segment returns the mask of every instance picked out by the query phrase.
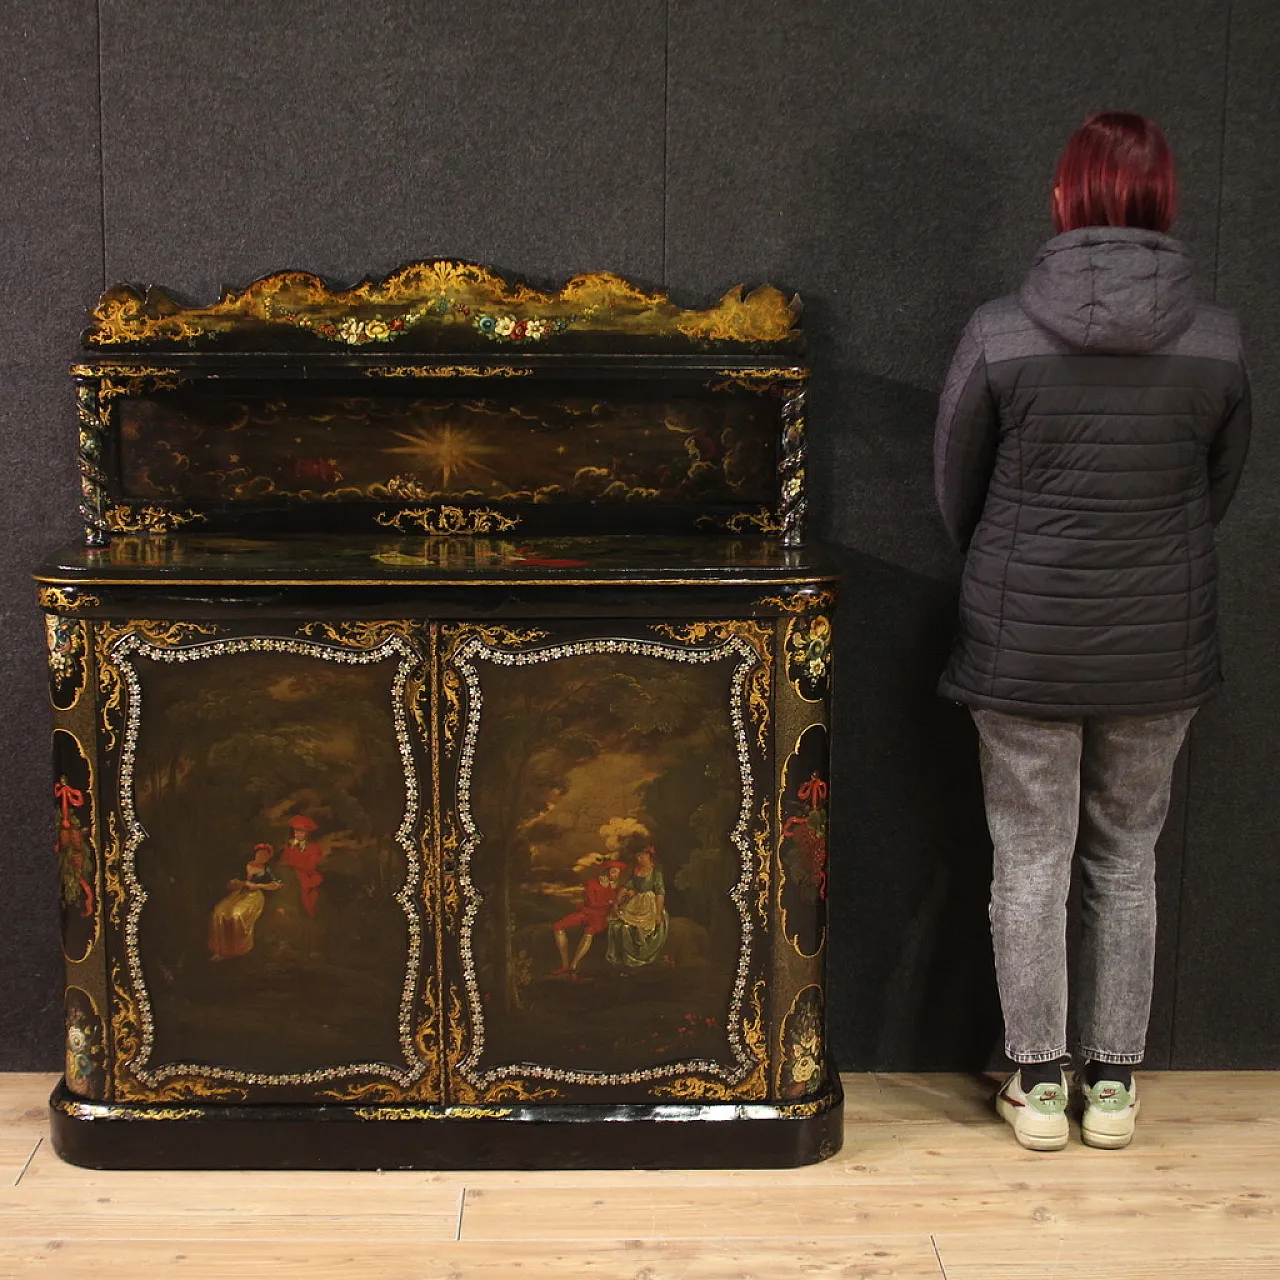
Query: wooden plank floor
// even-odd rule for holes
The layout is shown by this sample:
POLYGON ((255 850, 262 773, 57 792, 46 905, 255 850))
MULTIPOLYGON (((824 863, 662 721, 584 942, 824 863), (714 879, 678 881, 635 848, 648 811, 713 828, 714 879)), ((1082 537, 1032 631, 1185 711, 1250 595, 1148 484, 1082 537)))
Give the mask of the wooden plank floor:
POLYGON ((266 1276, 288 1280, 578 1280, 824 1280, 895 1277, 913 1280, 1151 1280, 1155 1277, 1280 1278, 1280 1073, 1173 1073, 1143 1075, 1144 1114, 1134 1145, 1124 1152, 1099 1152, 1074 1142, 1061 1154, 1023 1151, 989 1108, 993 1080, 949 1075, 847 1075, 847 1132, 844 1152, 825 1164, 789 1171, 487 1173, 95 1172, 61 1164, 46 1142, 45 1101, 54 1080, 38 1075, 0 1075, 0 1277, 50 1277, 60 1280, 266 1276))

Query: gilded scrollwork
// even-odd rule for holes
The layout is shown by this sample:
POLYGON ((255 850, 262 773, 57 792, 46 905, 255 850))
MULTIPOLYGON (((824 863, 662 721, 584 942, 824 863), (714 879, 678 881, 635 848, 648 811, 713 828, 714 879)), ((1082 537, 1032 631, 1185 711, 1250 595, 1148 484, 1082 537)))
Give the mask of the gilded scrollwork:
POLYGON ((742 368, 727 367, 716 371, 717 376, 710 379, 706 384, 709 390, 720 392, 725 391, 743 390, 762 394, 772 392, 784 394, 791 385, 808 377, 809 370, 801 366, 782 366, 780 367, 742 368))
POLYGON ((757 862, 756 880, 757 904, 757 911, 762 928, 767 929, 769 924, 769 901, 771 884, 772 842, 769 821, 769 802, 766 796, 761 802, 754 839, 757 862))
MULTIPOLYGON (((304 624, 297 629, 299 634, 322 638, 342 647, 364 650, 374 649, 383 644, 392 636, 400 636, 413 645, 421 628, 419 624, 397 620, 356 620, 340 622, 315 621, 304 624)), ((420 677, 414 688, 421 689, 420 677)))
POLYGON ((504 1101, 527 1102, 547 1101, 561 1096, 561 1090, 551 1085, 533 1085, 520 1077, 503 1079, 484 1091, 483 1097, 486 1102, 499 1102, 504 1101))
POLYGON ((77 589, 42 584, 37 590, 37 600, 40 607, 47 610, 73 611, 101 606, 101 597, 77 589))
POLYGON ((111 926, 117 928, 123 926, 125 899, 121 868, 123 846, 117 813, 112 808, 107 814, 103 855, 103 873, 105 897, 111 926))
POLYGON ((318 276, 301 272, 280 272, 255 281, 243 290, 227 292, 212 305, 185 307, 157 287, 143 291, 120 284, 101 295, 84 338, 90 348, 152 343, 189 347, 254 323, 285 332, 302 329, 321 340, 348 347, 395 346, 414 330, 459 331, 496 342, 532 342, 564 332, 676 337, 697 341, 777 343, 795 339, 800 303, 768 285, 747 292, 740 286, 729 290, 714 306, 701 310, 682 309, 662 293, 647 291, 609 272, 575 276, 554 293, 507 281, 483 267, 462 261, 436 260, 410 264, 383 281, 366 280, 350 289, 333 288, 318 276))
POLYGON ((98 397, 105 418, 111 404, 118 398, 148 395, 160 390, 174 390, 186 385, 186 380, 171 369, 152 367, 130 368, 118 365, 110 375, 106 370, 94 371, 99 378, 98 397))
POLYGON ((510 1107, 475 1105, 440 1105, 430 1107, 396 1106, 353 1108, 351 1114, 362 1120, 377 1121, 426 1121, 449 1120, 505 1119, 515 1115, 515 1108, 510 1107))
POLYGON ((772 718, 772 651, 773 631, 771 627, 754 619, 735 619, 722 621, 679 624, 654 624, 654 630, 682 644, 693 645, 725 641, 734 636, 740 636, 753 646, 760 661, 746 676, 746 698, 756 731, 758 747, 762 752, 766 751, 772 718))
POLYGON ((535 371, 529 366, 519 367, 508 365, 446 365, 424 364, 399 366, 378 366, 365 369, 365 376, 372 377, 401 378, 406 377, 426 378, 485 377, 531 377, 535 371))
POLYGON ((94 637, 99 693, 99 710, 104 746, 109 750, 114 748, 118 740, 117 722, 122 705, 124 688, 120 672, 114 657, 115 646, 128 635, 136 634, 152 645, 169 648, 187 645, 203 637, 216 635, 221 628, 211 624, 150 620, 132 620, 122 623, 103 622, 95 624, 94 637))
POLYGON ((777 512, 770 508, 761 508, 753 512, 739 512, 727 517, 706 515, 698 517, 697 524, 701 527, 739 533, 752 529, 764 534, 774 534, 783 532, 783 523, 777 512))
POLYGON ((798 614, 827 611, 834 607, 836 600, 835 592, 827 588, 810 588, 796 591, 785 596, 781 595, 762 597, 756 602, 758 608, 798 614))
POLYGON ((655 1084, 650 1091, 658 1097, 668 1097, 684 1101, 729 1101, 738 1096, 738 1091, 720 1081, 707 1079, 700 1076, 687 1076, 655 1084))
POLYGON ((520 517, 489 508, 465 508, 449 505, 434 507, 410 508, 376 513, 375 521, 378 525, 402 532, 416 531, 431 534, 480 533, 500 532, 517 528, 521 521, 520 517))
POLYGON ((111 533, 167 533, 191 524, 207 522, 207 514, 193 510, 172 508, 155 505, 139 505, 117 504, 106 509, 103 515, 105 526, 111 533))

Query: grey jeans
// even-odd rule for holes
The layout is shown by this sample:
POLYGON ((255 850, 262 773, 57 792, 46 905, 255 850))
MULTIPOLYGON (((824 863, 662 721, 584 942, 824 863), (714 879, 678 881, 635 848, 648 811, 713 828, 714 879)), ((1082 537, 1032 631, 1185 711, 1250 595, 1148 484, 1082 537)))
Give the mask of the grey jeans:
POLYGON ((1067 1007, 1066 908, 1074 854, 1079 856, 1082 885, 1082 931, 1076 1007, 1080 1054, 1094 1061, 1131 1064, 1142 1060, 1152 992, 1156 924, 1155 845, 1168 813, 1173 768, 1194 710, 1152 717, 1125 716, 1043 720, 978 709, 971 711, 978 729, 986 811, 994 848, 990 916, 1008 1056, 1018 1063, 1051 1062, 1067 1053, 1067 1007))

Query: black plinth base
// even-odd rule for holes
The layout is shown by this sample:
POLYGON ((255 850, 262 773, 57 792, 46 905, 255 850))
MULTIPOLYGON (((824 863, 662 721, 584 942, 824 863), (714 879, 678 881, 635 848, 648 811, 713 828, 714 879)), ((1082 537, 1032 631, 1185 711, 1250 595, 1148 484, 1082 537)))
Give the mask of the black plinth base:
POLYGON ((437 1106, 120 1104, 86 1102, 59 1084, 50 1100, 54 1150, 69 1163, 97 1168, 228 1169, 525 1169, 790 1167, 815 1162, 833 1155, 842 1145, 843 1096, 838 1076, 831 1072, 822 1092, 802 1102, 627 1105, 533 1105, 437 1106))

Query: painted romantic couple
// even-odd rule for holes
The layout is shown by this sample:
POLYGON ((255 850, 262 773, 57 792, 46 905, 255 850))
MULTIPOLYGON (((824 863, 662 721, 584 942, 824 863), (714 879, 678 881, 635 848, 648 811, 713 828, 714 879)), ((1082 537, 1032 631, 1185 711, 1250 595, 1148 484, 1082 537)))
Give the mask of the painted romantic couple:
POLYGON ((561 965, 552 974, 578 980, 578 969, 599 935, 606 934, 606 959, 616 972, 624 975, 655 962, 661 956, 667 940, 670 919, 666 907, 666 884, 646 827, 634 818, 613 818, 599 829, 608 853, 592 853, 575 863, 574 871, 585 878, 582 906, 553 923, 552 927, 561 965), (569 931, 581 930, 571 956, 569 931))

